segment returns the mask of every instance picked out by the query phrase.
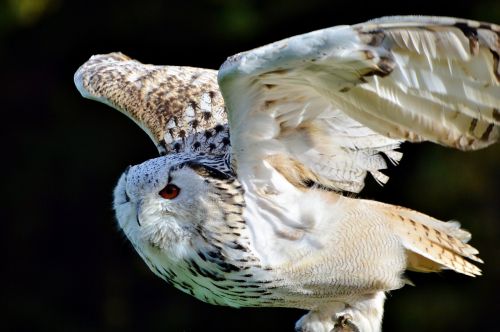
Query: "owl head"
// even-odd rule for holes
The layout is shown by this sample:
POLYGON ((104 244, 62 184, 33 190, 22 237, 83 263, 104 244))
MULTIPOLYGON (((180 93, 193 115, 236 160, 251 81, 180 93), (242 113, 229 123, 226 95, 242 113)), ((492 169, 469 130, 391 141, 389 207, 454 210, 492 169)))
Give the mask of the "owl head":
POLYGON ((207 223, 217 220, 223 220, 224 212, 224 201, 239 192, 233 190, 235 180, 231 173, 223 165, 223 160, 215 158, 206 159, 202 157, 192 157, 180 155, 169 155, 149 160, 136 166, 129 166, 120 178, 114 192, 114 207, 118 223, 121 228, 137 250, 145 248, 167 251, 174 251, 179 245, 186 244, 197 239, 200 227, 207 223))

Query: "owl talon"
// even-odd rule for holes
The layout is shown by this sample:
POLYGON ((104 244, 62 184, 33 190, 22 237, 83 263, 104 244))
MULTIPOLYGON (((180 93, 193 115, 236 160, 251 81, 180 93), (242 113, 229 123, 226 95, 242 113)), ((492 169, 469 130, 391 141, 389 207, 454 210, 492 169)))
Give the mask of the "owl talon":
POLYGON ((334 327, 331 332, 360 332, 356 325, 352 322, 352 316, 348 314, 345 314, 339 317, 338 317, 337 321, 334 326, 334 327))

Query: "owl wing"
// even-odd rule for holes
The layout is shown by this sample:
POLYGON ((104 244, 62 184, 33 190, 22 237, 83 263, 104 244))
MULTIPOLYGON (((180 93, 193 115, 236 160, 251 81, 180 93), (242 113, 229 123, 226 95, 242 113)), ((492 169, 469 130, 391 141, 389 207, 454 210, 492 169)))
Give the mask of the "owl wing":
POLYGON ((75 83, 82 96, 101 102, 115 108, 126 115, 139 125, 150 137, 156 145, 160 153, 181 152, 191 151, 204 153, 225 154, 229 146, 227 119, 223 100, 217 85, 217 72, 213 70, 188 67, 145 65, 120 53, 110 54, 93 56, 76 71, 74 78, 75 83))
POLYGON ((298 187, 316 184, 334 189, 358 192, 363 188, 366 174, 370 173, 378 182, 385 183, 388 178, 379 171, 386 167, 386 160, 397 162, 402 155, 395 150, 402 141, 420 142, 429 141, 463 150, 473 150, 485 147, 497 141, 499 134, 500 110, 500 70, 499 65, 500 43, 500 26, 455 18, 409 16, 383 18, 352 26, 338 26, 297 36, 230 57, 220 68, 218 79, 228 109, 232 149, 240 178, 246 177, 254 185, 267 184, 274 173, 268 170, 275 169, 291 183, 298 187))

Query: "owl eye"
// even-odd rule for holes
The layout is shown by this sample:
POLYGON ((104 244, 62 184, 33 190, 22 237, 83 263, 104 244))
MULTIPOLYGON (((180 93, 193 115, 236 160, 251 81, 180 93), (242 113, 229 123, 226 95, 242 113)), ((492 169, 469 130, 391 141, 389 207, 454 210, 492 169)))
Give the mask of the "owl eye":
POLYGON ((173 184, 167 184, 159 193, 160 196, 165 199, 172 199, 176 198, 179 194, 180 192, 180 188, 173 184))

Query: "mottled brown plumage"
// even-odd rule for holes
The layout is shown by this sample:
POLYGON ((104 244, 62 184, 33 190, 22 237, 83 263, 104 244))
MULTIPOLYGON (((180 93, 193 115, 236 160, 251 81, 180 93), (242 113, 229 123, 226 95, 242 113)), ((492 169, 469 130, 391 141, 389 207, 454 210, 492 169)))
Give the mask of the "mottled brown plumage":
POLYGON ((224 154, 228 151, 229 137, 226 112, 217 82, 217 72, 213 70, 189 67, 161 66, 145 65, 120 53, 111 54, 94 56, 81 67, 75 76, 80 90, 86 97, 103 102, 119 110, 133 120, 147 133, 157 146, 161 154, 176 152, 194 151, 202 153, 224 154))

